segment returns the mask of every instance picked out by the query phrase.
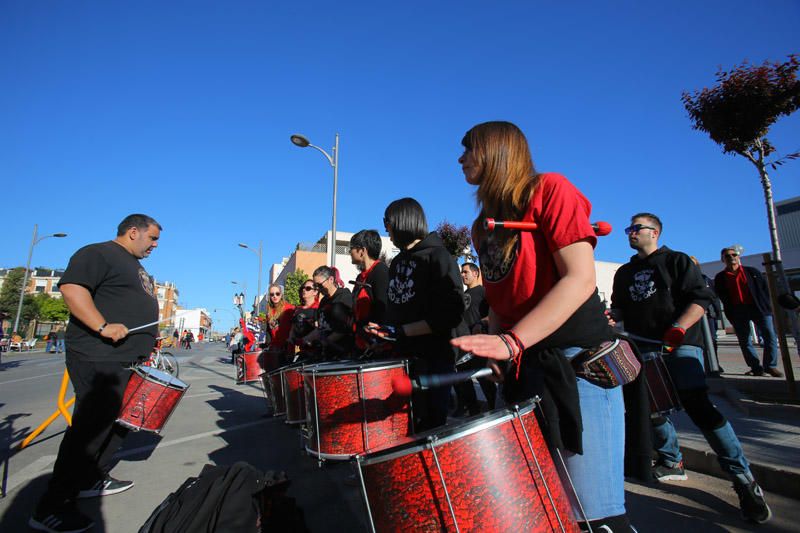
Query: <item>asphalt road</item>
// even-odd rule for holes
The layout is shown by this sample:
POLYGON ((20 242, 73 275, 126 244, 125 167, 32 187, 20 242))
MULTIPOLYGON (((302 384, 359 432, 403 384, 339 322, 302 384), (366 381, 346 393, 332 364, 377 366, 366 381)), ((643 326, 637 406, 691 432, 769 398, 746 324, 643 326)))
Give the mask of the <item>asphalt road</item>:
MULTIPOLYGON (((100 499, 81 500, 81 509, 96 520, 95 532, 135 532, 164 498, 190 476, 196 476, 205 464, 229 464, 244 460, 263 470, 285 470, 293 482, 289 492, 303 509, 309 528, 314 532, 365 531, 366 519, 359 490, 345 482, 351 471, 348 464, 330 464, 319 469, 316 461, 302 452, 299 432, 279 419, 265 418, 266 404, 259 385, 234 385, 228 354, 220 344, 197 344, 192 351, 174 350, 182 367, 180 377, 191 386, 160 436, 147 433, 130 434, 118 456, 119 462, 112 473, 117 478, 135 480, 136 486, 125 493, 100 499)), ((0 501, 0 532, 27 531, 26 523, 32 509, 46 484, 65 425, 60 417, 26 449, 19 451, 14 447, 55 409, 56 397, 63 370, 63 357, 36 353, 4 355, 0 371, 0 409, 1 479, 4 496, 0 501)), ((639 531, 674 532, 752 531, 754 527, 739 519, 737 498, 727 481, 691 472, 689 481, 649 486, 626 483, 628 510, 639 531)), ((768 494, 776 518, 758 531, 800 531, 798 501, 768 494)))

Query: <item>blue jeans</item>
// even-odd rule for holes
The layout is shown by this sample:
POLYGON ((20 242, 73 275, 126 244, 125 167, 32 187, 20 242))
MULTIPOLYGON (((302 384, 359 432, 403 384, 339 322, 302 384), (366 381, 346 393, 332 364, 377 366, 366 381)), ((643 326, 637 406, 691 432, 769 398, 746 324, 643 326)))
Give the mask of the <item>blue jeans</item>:
MULTIPOLYGON (((564 458, 567 469, 588 521, 625 514, 624 469, 625 427, 622 388, 605 389, 578 378, 577 381, 583 427, 582 437, 583 455, 565 453, 564 458)), ((568 359, 580 352, 581 348, 566 348, 563 353, 568 359)), ((579 509, 573 509, 578 520, 585 519, 579 509)))
MULTIPOLYGON (((669 353, 661 354, 680 397, 682 391, 700 391, 707 395, 703 362, 703 352, 700 347, 683 345, 669 353)), ((716 454, 721 468, 733 478, 737 478, 743 481, 749 481, 753 479, 740 442, 729 422, 726 421, 721 427, 712 430, 701 429, 706 440, 716 454)), ((654 446, 659 456, 659 460, 668 466, 675 466, 682 461, 677 434, 674 426, 667 416, 663 416, 664 423, 653 426, 654 446)), ((638 343, 644 359, 650 359, 656 356, 660 350, 660 346, 638 343)))
POLYGON ((56 352, 59 353, 64 353, 65 351, 65 339, 57 339, 56 342, 56 352))
POLYGON ((762 315, 754 305, 737 305, 725 310, 733 326, 746 363, 755 372, 760 372, 768 368, 773 368, 777 366, 778 356, 777 337, 774 330, 772 315, 762 315), (749 322, 754 323, 758 332, 763 339, 764 345, 762 362, 760 363, 754 346, 751 340, 749 322))

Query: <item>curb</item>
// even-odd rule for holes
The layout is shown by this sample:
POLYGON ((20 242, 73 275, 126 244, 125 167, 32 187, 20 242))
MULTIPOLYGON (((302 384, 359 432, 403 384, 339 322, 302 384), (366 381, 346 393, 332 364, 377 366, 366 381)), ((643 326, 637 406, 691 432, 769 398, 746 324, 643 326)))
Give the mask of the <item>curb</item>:
MULTIPOLYGON (((800 472, 794 472, 759 463, 750 463, 750 468, 759 485, 766 491, 796 499, 800 499, 800 472)), ((723 479, 730 479, 728 475, 721 470, 716 456, 713 452, 681 446, 685 468, 723 479)))

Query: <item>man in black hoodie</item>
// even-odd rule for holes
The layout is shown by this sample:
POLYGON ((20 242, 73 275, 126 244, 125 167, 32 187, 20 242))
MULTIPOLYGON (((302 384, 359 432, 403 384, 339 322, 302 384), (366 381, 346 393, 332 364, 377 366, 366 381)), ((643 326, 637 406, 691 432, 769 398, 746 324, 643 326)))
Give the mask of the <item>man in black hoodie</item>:
MULTIPOLYGON (((732 478, 744 519, 759 523, 769 520, 771 512, 764 499, 762 490, 754 480, 740 443, 730 424, 711 402, 708 395, 703 366, 702 333, 698 322, 713 297, 699 270, 687 255, 657 244, 663 226, 657 216, 649 213, 640 213, 631 218, 632 225, 625 229, 630 246, 638 252, 616 272, 613 285, 611 317, 616 321, 623 320, 627 332, 641 339, 651 339, 651 342, 636 340, 645 360, 665 348, 663 357, 685 410, 717 455, 720 466, 732 478)), ((658 480, 673 480, 686 479, 675 427, 665 415, 653 419, 654 442, 658 456, 653 472, 658 480)))
MULTIPOLYGON (((388 299, 385 322, 394 328, 397 352, 412 359, 412 374, 436 374, 454 372, 454 353, 449 343, 464 311, 463 290, 456 261, 445 248, 437 233, 429 233, 424 212, 418 202, 410 197, 392 202, 385 211, 384 224, 392 241, 401 251, 392 261, 389 272, 388 299)), ((416 426, 417 432, 446 424, 449 388, 441 387, 428 390, 414 398, 415 417, 421 419, 416 426)))

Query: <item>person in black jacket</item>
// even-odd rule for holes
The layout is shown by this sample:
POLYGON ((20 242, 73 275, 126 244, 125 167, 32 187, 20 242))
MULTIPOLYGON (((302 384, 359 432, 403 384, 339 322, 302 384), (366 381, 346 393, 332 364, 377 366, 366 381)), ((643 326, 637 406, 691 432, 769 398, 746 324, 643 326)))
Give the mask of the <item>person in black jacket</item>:
POLYGON ((351 353, 353 346, 352 311, 352 295, 350 290, 342 286, 343 284, 336 269, 328 266, 320 266, 314 271, 312 278, 319 292, 323 296, 318 309, 318 329, 304 339, 312 343, 316 341, 320 342, 323 360, 331 360, 347 358, 351 353))
MULTIPOLYGON (((712 298, 711 290, 706 286, 699 269, 686 254, 658 245, 663 225, 656 215, 649 213, 638 213, 631 218, 631 226, 625 229, 630 245, 638 253, 615 273, 610 314, 614 321, 624 320, 625 331, 633 335, 645 360, 655 357, 661 352, 682 404, 693 423, 698 427, 717 456, 720 466, 731 478, 738 496, 743 517, 753 522, 762 523, 770 519, 771 513, 761 489, 754 479, 740 442, 731 425, 710 400, 703 367, 702 334, 699 322, 712 298)), ((658 480, 686 480, 676 430, 666 415, 660 414, 653 421, 654 444, 659 457, 652 472, 658 480)))
POLYGON ((740 248, 735 245, 721 249, 721 258, 726 268, 716 275, 714 281, 715 290, 723 304, 725 313, 733 326, 745 360, 751 369, 747 375, 759 376, 765 373, 775 377, 782 377, 783 373, 777 367, 778 354, 777 339, 773 326, 772 309, 766 282, 762 274, 755 268, 741 265, 740 248), (764 342, 763 359, 760 363, 750 337, 750 320, 754 323, 764 342))
POLYGON ((353 294, 354 299, 353 312, 355 324, 355 338, 356 348, 360 351, 367 349, 374 338, 365 331, 364 327, 369 323, 383 323, 387 307, 389 270, 386 264, 380 260, 382 245, 379 233, 374 230, 362 230, 351 236, 349 250, 352 263, 357 267, 360 272, 356 279, 353 294))
MULTIPOLYGON (((401 251, 392 261, 389 271, 388 296, 385 323, 393 328, 397 353, 412 360, 412 374, 437 374, 454 372, 454 354, 449 343, 453 335, 452 331, 460 323, 464 307, 462 286, 456 261, 445 248, 439 236, 434 233, 429 233, 425 214, 420 204, 411 197, 393 201, 385 210, 384 225, 392 241, 401 251)), ((419 419, 414 429, 421 431, 446 424, 449 388, 441 387, 424 391, 414 398, 415 417, 419 419)), ((370 331, 382 337, 378 323, 370 323, 370 331)))

